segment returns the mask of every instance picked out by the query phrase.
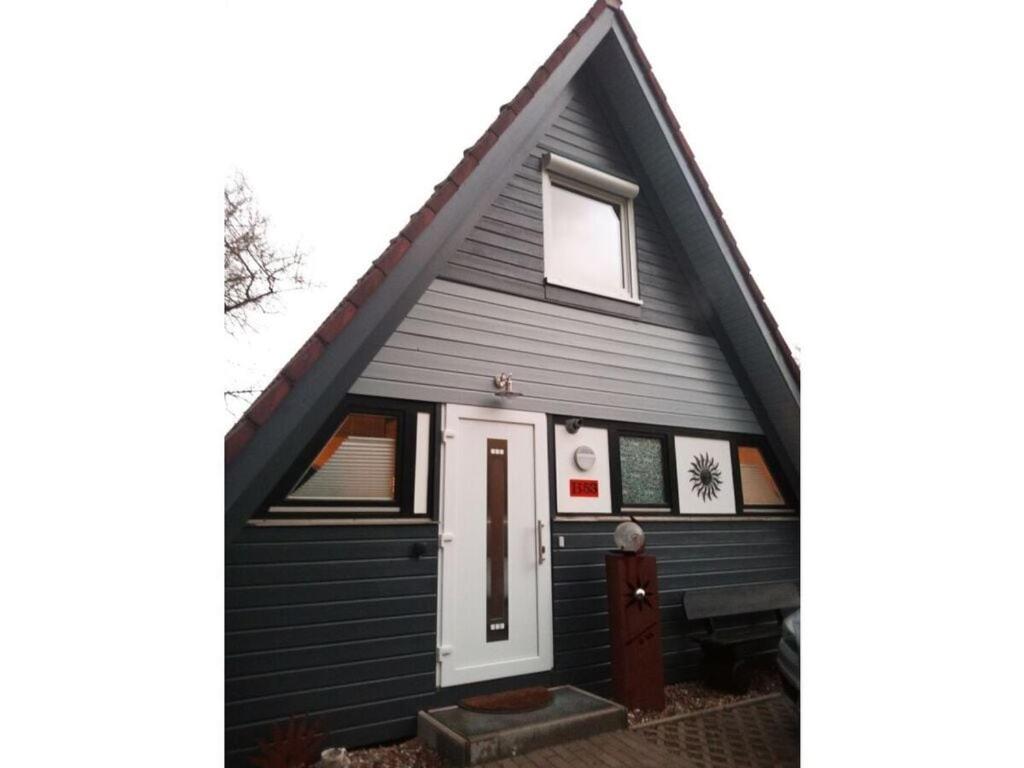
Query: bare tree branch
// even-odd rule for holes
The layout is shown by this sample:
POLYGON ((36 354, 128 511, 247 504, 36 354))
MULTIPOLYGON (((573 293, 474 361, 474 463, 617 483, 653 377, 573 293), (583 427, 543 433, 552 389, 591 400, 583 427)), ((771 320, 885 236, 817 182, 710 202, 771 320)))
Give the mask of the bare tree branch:
POLYGON ((249 388, 245 389, 233 389, 225 390, 224 395, 224 405, 227 412, 233 419, 239 418, 262 391, 258 388, 249 388))
POLYGON ((308 287, 309 283, 303 273, 305 254, 297 248, 290 252, 280 252, 272 246, 267 237, 267 219, 256 206, 252 191, 243 174, 237 173, 226 185, 224 192, 224 302, 225 328, 230 333, 252 328, 252 313, 272 311, 274 305, 282 293, 308 287))
MULTIPOLYGON (((252 320, 256 313, 266 313, 274 310, 281 294, 311 287, 303 273, 305 254, 298 248, 284 252, 278 250, 269 241, 267 231, 268 219, 258 209, 251 189, 243 174, 239 172, 230 179, 224 188, 224 308, 225 330, 232 335, 255 330, 252 320)), ((225 404, 230 414, 238 407, 244 408, 261 392, 259 388, 228 389, 224 393, 225 404)))
POLYGON ((254 388, 248 389, 225 390, 224 394, 225 398, 229 397, 233 397, 241 399, 245 399, 249 395, 258 394, 261 390, 254 388))

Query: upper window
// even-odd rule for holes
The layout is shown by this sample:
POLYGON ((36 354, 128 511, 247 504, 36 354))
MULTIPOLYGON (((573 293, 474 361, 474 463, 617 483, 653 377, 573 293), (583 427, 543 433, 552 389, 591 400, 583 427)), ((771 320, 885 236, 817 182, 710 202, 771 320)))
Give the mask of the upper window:
POLYGON ((752 446, 738 446, 737 450, 743 499, 744 506, 753 507, 777 507, 787 505, 760 449, 752 446))
POLYGON ((633 208, 633 199, 640 189, 636 184, 556 155, 549 154, 544 157, 542 174, 545 279, 548 283, 639 304, 633 208))

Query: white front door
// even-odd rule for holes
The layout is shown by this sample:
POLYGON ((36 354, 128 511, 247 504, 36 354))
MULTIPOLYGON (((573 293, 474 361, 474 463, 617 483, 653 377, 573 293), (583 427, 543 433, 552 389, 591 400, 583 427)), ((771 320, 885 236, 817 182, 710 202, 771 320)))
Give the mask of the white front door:
POLYGON ((455 405, 444 406, 440 527, 439 683, 441 687, 549 670, 553 665, 546 418, 544 414, 455 405))

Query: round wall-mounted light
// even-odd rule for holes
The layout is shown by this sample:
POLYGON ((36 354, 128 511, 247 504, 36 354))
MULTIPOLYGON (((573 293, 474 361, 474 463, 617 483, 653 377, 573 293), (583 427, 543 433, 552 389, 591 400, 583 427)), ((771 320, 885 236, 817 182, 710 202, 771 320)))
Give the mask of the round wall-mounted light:
POLYGON ((581 471, 587 471, 594 466, 596 459, 596 455, 594 450, 588 446, 579 446, 574 453, 574 462, 581 471))

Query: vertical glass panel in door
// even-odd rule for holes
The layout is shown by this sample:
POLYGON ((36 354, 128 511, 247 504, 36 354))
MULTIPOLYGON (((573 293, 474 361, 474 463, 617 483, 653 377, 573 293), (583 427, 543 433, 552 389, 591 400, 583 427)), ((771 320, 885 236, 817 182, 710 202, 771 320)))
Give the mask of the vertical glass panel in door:
POLYGON ((508 440, 488 439, 487 443, 486 546, 486 590, 487 616, 486 638, 487 642, 507 640, 509 636, 508 612, 508 440))

